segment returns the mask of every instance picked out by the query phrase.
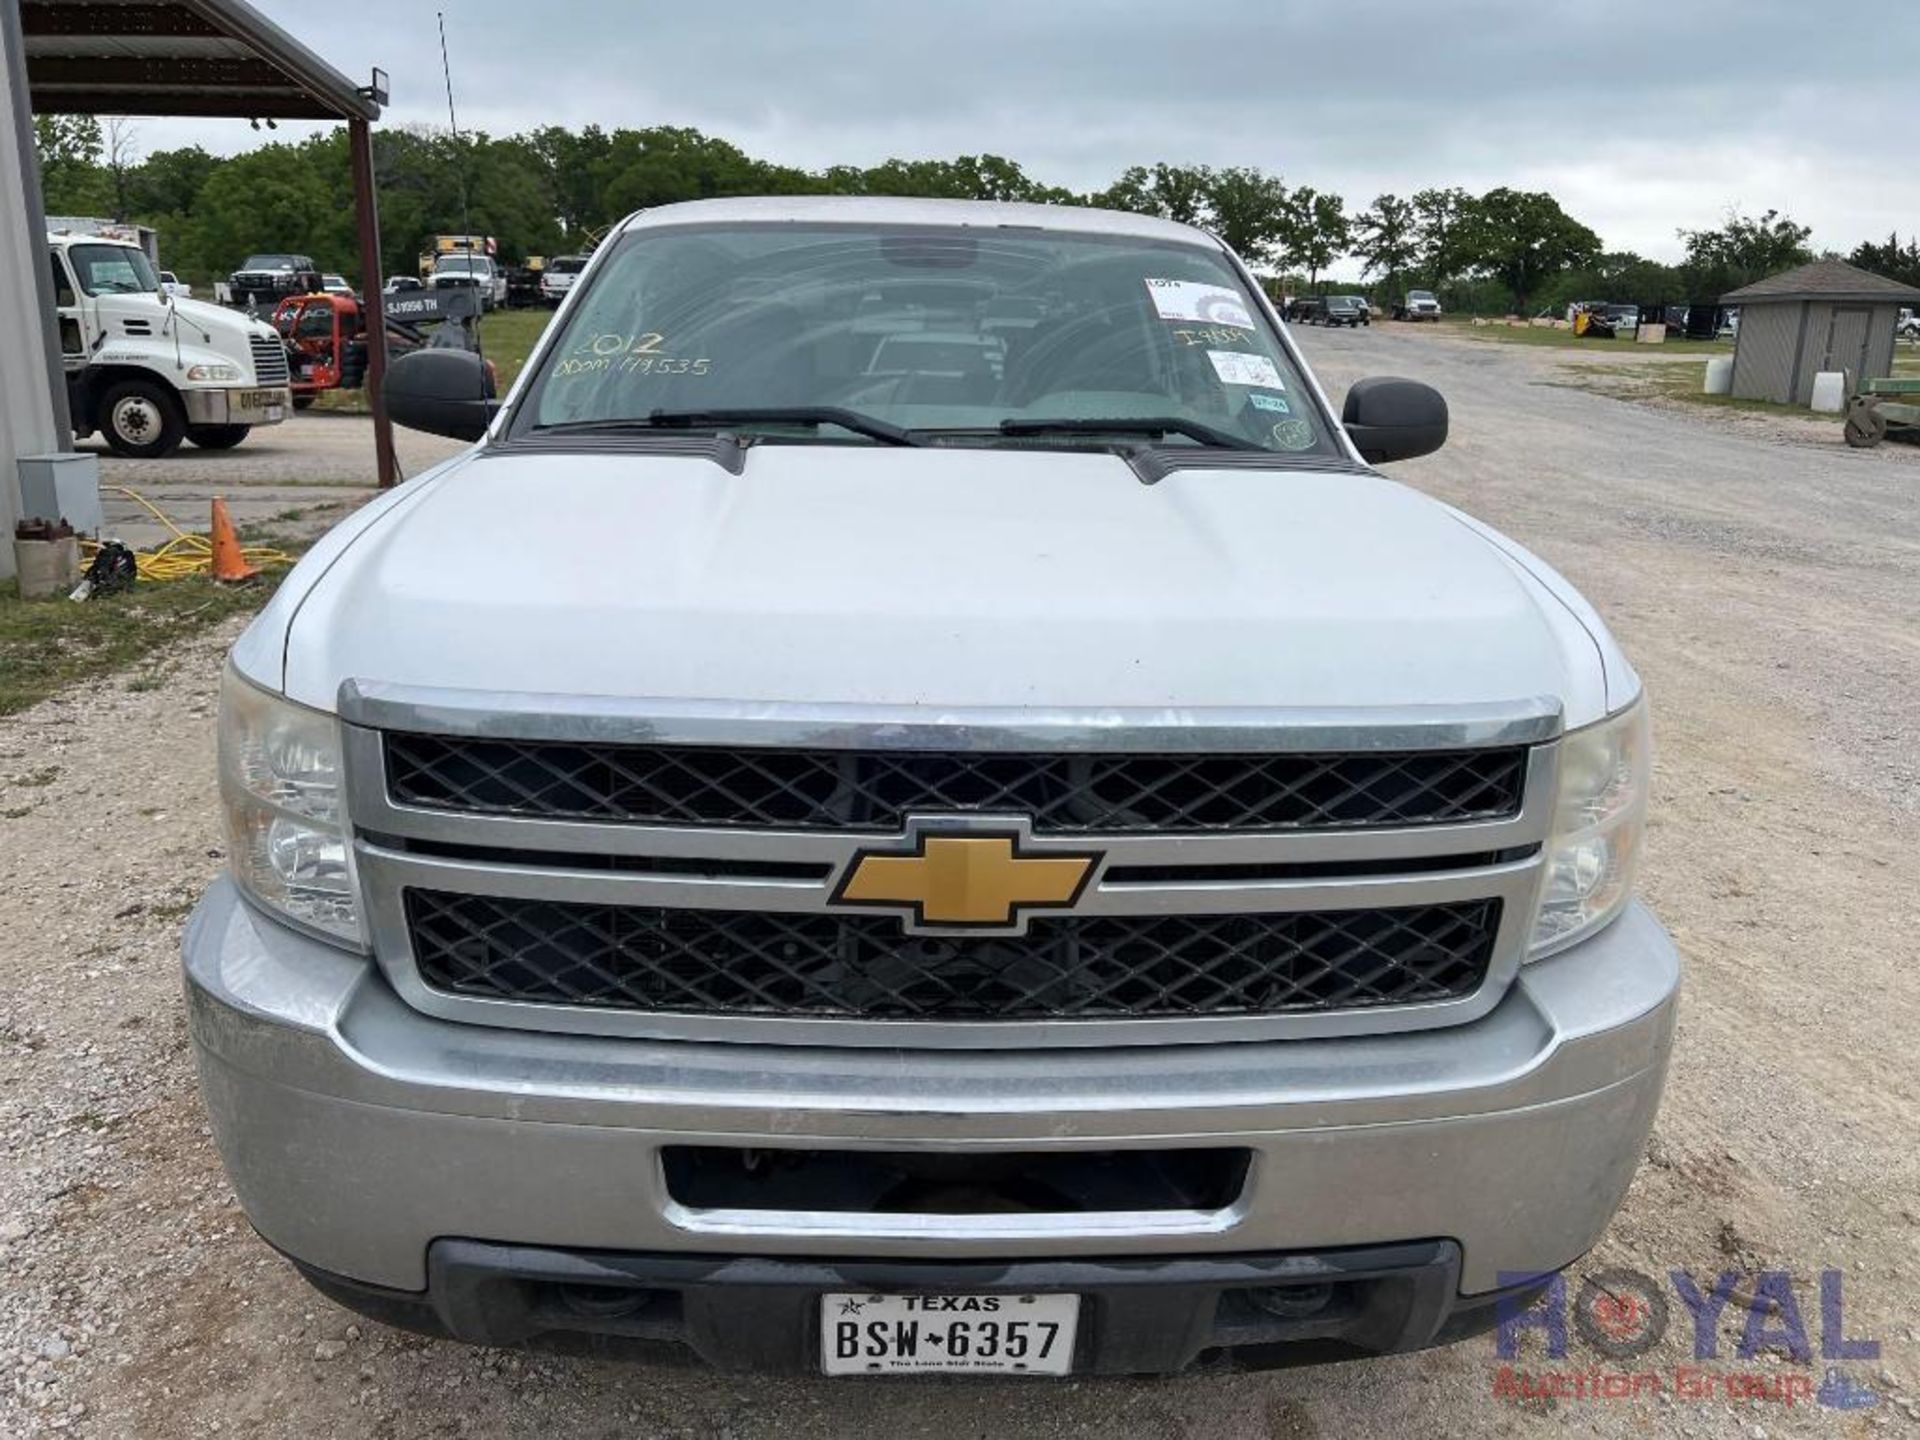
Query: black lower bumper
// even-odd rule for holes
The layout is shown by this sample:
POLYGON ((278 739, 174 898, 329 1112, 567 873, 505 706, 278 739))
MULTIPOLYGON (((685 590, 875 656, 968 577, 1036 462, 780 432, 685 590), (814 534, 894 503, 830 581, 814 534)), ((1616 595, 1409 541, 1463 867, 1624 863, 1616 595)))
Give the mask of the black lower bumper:
POLYGON ((1171 1373, 1197 1364, 1258 1368, 1357 1358, 1448 1343, 1492 1327, 1500 1301, 1522 1306, 1546 1279, 1517 1291, 1462 1297, 1456 1292, 1461 1252, 1448 1240, 1297 1254, 1000 1262, 850 1261, 569 1251, 442 1239, 430 1249, 426 1292, 404 1292, 371 1287, 301 1265, 308 1280, 335 1301, 385 1323, 472 1342, 606 1353, 676 1343, 721 1369, 799 1373, 819 1371, 819 1295, 834 1291, 962 1293, 1074 1293, 1084 1297, 1075 1373, 1171 1373))

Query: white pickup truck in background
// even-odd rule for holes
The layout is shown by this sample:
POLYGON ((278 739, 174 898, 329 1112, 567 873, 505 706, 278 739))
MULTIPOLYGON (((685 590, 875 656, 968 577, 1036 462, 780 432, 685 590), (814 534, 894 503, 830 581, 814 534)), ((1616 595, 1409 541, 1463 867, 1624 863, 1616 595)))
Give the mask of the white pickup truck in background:
POLYGON ((508 289, 506 277, 495 260, 487 255, 455 252, 442 254, 436 259, 426 282, 428 288, 435 291, 471 288, 478 292, 481 310, 490 310, 505 303, 508 289))

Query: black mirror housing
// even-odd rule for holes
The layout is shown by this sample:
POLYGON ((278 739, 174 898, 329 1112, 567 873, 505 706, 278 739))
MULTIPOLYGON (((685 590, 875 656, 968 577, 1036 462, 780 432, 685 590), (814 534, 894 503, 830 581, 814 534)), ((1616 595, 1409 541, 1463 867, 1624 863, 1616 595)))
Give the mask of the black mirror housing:
POLYGON ((1344 428, 1365 460, 1375 464, 1413 458, 1438 450, 1447 439, 1449 418, 1446 402, 1436 389, 1421 382, 1397 377, 1371 377, 1356 381, 1346 394, 1341 415, 1344 428))
POLYGON ((395 358, 387 370, 383 392, 391 420, 408 428, 474 442, 483 437, 498 407, 492 376, 481 356, 469 350, 450 348, 425 348, 395 358))

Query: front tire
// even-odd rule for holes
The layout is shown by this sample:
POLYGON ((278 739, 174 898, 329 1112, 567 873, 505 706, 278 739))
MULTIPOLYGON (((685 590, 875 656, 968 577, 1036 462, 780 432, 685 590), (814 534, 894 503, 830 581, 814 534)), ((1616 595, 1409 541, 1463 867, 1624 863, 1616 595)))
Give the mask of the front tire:
POLYGON ((117 454, 129 458, 161 458, 177 450, 186 434, 185 418, 175 394, 165 386, 146 379, 129 379, 112 384, 103 394, 98 411, 99 427, 109 447, 117 454))
POLYGON ((227 450, 236 447, 247 437, 252 427, 244 424, 188 426, 187 437, 197 448, 205 450, 227 450))

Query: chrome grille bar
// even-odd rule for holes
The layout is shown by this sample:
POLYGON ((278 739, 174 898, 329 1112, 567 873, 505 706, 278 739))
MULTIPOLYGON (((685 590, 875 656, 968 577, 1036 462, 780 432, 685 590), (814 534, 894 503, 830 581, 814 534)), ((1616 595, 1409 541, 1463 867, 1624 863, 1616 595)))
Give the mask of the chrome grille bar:
MULTIPOLYGON (((1489 1012, 1516 974, 1536 901, 1558 757, 1558 711, 1535 704, 1485 708, 1481 716, 1385 715, 1370 729, 1351 716, 1266 715, 1269 728, 1300 720, 1315 746, 1259 728, 1253 715, 1189 712, 1186 733, 1234 742, 1236 753, 1319 751, 1336 737, 1363 751, 1383 736, 1457 750, 1468 733, 1483 744, 1526 745, 1518 810, 1499 818, 1385 827, 1194 832, 1035 831, 1030 852, 1098 852, 1101 858, 1071 915, 1078 921, 1152 924, 1151 917, 1308 916, 1497 902, 1497 927, 1474 986, 1455 995, 1278 1013, 1162 1014, 1061 1019, 915 1018, 648 1010, 463 993, 427 983, 415 956, 408 893, 575 906, 796 916, 844 914, 830 903, 838 881, 876 832, 521 817, 397 803, 389 792, 384 734, 363 722, 375 717, 407 732, 521 737, 560 730, 613 743, 691 742, 688 731, 742 745, 755 735, 852 750, 940 739, 995 753, 1034 752, 1039 738, 1111 754, 1154 748, 1190 754, 1166 714, 1102 719, 1063 715, 1006 717, 1021 745, 971 715, 928 726, 888 715, 861 726, 840 710, 722 715, 716 707, 687 707, 661 721, 627 710, 592 721, 574 705, 565 714, 480 712, 469 695, 405 701, 349 685, 343 691, 346 786, 356 837, 354 855, 378 959, 395 988, 415 1007, 444 1018, 537 1030, 764 1043, 982 1048, 1174 1043, 1416 1030, 1463 1022, 1489 1012)), ((963 828, 995 824, 995 816, 932 811, 920 818, 963 828)))

